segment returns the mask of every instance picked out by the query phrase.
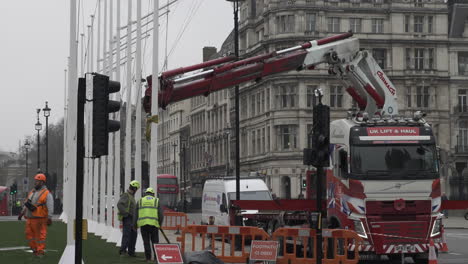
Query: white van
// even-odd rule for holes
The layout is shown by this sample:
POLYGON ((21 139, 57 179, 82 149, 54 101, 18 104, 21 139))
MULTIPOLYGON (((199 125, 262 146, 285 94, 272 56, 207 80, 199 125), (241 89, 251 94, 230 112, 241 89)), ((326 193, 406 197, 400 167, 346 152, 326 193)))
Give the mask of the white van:
MULTIPOLYGON (((236 182, 235 178, 230 177, 228 178, 207 180, 204 185, 202 199, 202 218, 201 223, 206 224, 210 223, 210 217, 214 217, 214 225, 230 225, 230 217, 229 215, 230 201, 236 199, 236 182)), ((259 178, 250 178, 240 178, 240 200, 272 200, 271 193, 263 180, 259 178)), ((248 214, 256 213, 256 211, 243 212, 248 214)))

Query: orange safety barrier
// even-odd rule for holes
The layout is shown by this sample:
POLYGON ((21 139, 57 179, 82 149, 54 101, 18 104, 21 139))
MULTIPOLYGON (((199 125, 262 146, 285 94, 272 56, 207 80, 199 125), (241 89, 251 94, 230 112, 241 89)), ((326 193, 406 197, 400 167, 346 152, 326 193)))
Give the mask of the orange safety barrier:
MULTIPOLYGON (((315 263, 316 259, 316 230, 307 228, 279 228, 272 234, 271 239, 279 242, 279 246, 277 264, 289 263, 305 264, 308 263, 315 263)), ((349 230, 332 230, 326 229, 322 231, 323 237, 323 255, 322 263, 327 264, 333 264, 337 263, 344 264, 355 264, 359 262, 358 246, 354 246, 354 250, 349 250, 349 245, 356 245, 362 243, 362 239, 354 232, 349 230)))
POLYGON ((188 223, 188 218, 186 214, 181 212, 165 212, 164 215, 164 219, 162 227, 163 230, 176 230, 178 231, 186 227, 188 223))
POLYGON ((184 253, 186 249, 190 251, 209 250, 218 257, 218 258, 227 263, 246 263, 249 257, 249 252, 246 248, 246 243, 248 243, 252 240, 269 240, 269 235, 261 228, 245 226, 226 226, 204 225, 190 225, 182 230, 182 235, 176 239, 181 243, 181 249, 184 253), (191 235, 191 247, 187 248, 187 233, 191 235), (199 236, 201 236, 201 246, 198 242, 199 236))

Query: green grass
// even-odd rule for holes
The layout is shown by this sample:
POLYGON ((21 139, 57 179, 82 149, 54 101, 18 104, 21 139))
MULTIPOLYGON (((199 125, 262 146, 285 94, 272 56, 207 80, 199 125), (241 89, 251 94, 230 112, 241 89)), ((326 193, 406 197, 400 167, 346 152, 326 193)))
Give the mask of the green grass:
MULTIPOLYGON (((0 251, 0 263, 17 264, 39 264, 58 263, 66 246, 66 225, 60 222, 55 222, 49 227, 48 232, 46 248, 46 255, 41 258, 36 257, 30 252, 23 250, 0 251)), ((106 242, 90 233, 88 233, 88 239, 83 241, 83 249, 82 253, 85 264, 109 264, 132 263, 144 263, 144 253, 138 253, 136 258, 118 255, 118 248, 115 244, 106 242)), ((26 241, 24 232, 25 222, 0 222, 0 248, 28 246, 26 241)), ((71 264, 75 262, 73 260, 71 264)))

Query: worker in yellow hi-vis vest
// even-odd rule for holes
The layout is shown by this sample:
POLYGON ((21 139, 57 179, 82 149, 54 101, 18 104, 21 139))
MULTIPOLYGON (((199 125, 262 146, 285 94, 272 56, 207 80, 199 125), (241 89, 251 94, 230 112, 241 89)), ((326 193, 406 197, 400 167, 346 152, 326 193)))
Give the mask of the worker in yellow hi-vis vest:
POLYGON ((151 251, 153 247, 152 245, 159 243, 159 229, 163 222, 163 212, 161 208, 159 203, 159 199, 155 197, 155 191, 151 187, 146 189, 145 193, 146 195, 139 200, 137 204, 137 226, 141 229, 141 233, 144 244, 145 256, 147 262, 151 262, 151 251))

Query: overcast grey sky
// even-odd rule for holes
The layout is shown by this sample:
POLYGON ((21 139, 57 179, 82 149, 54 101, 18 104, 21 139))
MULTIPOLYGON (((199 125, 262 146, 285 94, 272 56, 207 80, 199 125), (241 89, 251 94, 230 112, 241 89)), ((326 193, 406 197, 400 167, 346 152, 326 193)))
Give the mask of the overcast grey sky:
MULTIPOLYGON (((19 144, 28 135, 36 136, 34 125, 36 121, 36 108, 43 108, 47 100, 52 111, 48 123, 54 123, 64 116, 64 71, 67 65, 67 58, 69 54, 69 0, 15 0, 13 1, 0 1, 0 123, 2 128, 0 135, 0 150, 7 151, 16 151, 19 144)), ((232 5, 224 0, 180 0, 170 8, 169 25, 168 50, 172 49, 187 17, 194 14, 169 59, 169 68, 191 65, 202 61, 202 46, 214 46, 219 48, 233 27, 232 5)), ((89 16, 94 10, 97 0, 87 0, 81 9, 80 19, 86 23, 80 23, 80 33, 89 23, 89 16)), ((162 65, 165 40, 165 31, 166 17, 160 19, 160 65, 162 65)), ((144 61, 147 66, 143 69, 143 76, 151 74, 151 44, 147 43, 144 61)), ((142 15, 146 14, 153 0, 143 0, 142 15)), ((126 21, 126 12, 127 0, 121 0, 122 10, 122 22, 126 21)), ((159 0, 160 6, 166 5, 167 0, 159 0)), ((46 123, 41 111, 41 123, 46 123)), ((136 10, 136 0, 133 0, 134 6, 136 10)))

